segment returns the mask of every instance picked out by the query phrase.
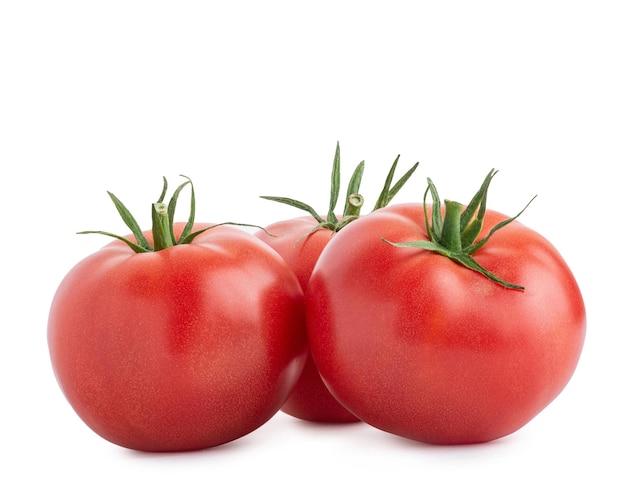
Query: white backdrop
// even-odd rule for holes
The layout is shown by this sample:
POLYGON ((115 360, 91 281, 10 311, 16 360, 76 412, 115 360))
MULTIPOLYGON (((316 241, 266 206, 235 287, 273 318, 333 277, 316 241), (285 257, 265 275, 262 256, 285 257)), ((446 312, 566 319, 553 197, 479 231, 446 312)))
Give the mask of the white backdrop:
POLYGON ((0 362, 2 451, 5 459, 0 490, 2 499, 31 499, 43 491, 63 499, 234 499, 244 495, 280 499, 529 499, 564 499, 576 493, 583 499, 624 499, 624 375, 625 326, 624 317, 623 210, 626 124, 625 19, 618 1, 432 2, 366 1, 266 2, 13 1, 0 2, 0 155, 4 204, 0 362), (177 186, 179 173, 192 177, 196 188, 198 221, 267 223, 300 215, 297 210, 259 199, 259 195, 291 195, 326 211, 335 141, 341 141, 344 180, 360 160, 367 162, 362 192, 370 209, 394 157, 401 153, 401 172, 420 160, 420 168, 396 201, 421 201, 427 175, 434 180, 442 196, 467 202, 491 167, 499 170, 490 192, 491 208, 514 215, 535 194, 539 195, 520 220, 549 238, 565 256, 580 284, 588 309, 587 339, 578 369, 567 388, 548 408, 519 432, 491 444, 463 447, 433 447, 405 441, 363 425, 316 427, 279 413, 261 429, 229 445, 197 453, 152 455, 126 451, 99 438, 78 419, 56 385, 47 354, 46 321, 51 298, 62 277, 79 260, 108 242, 104 236, 75 234, 81 230, 126 231, 105 191, 113 191, 147 228, 151 204, 160 192, 162 175, 177 186))

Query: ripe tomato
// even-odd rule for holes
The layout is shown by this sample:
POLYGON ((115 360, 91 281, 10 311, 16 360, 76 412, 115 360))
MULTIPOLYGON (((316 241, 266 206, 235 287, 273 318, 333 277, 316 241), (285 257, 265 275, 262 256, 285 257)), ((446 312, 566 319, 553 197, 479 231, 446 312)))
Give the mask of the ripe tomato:
MULTIPOLYGON (((583 299, 573 275, 559 253, 545 238, 513 219, 484 208, 485 188, 476 225, 465 219, 456 222, 456 231, 467 228, 481 243, 470 258, 482 268, 473 270, 431 249, 431 237, 454 232, 454 219, 427 227, 425 213, 441 206, 435 195, 432 207, 422 204, 403 204, 380 210, 349 225, 326 246, 313 271, 306 292, 307 327, 311 350, 319 371, 331 393, 360 419, 382 430, 419 441, 442 444, 478 443, 493 440, 516 431, 542 410, 562 391, 575 370, 584 342, 586 320, 583 299), (488 235, 489 229, 506 221, 485 243, 480 240, 488 235), (423 248, 406 243, 420 241, 423 248)), ((459 208, 447 203, 441 214, 457 212, 459 208)), ((462 236, 465 248, 471 244, 462 236)))
MULTIPOLYGON (((365 162, 359 164, 352 175, 347 191, 343 214, 338 216, 334 213, 339 193, 340 165, 340 149, 337 143, 332 171, 330 204, 328 214, 323 218, 309 206, 296 200, 276 197, 263 197, 305 210, 311 215, 277 222, 266 227, 266 231, 258 231, 255 235, 277 251, 294 271, 303 289, 306 290, 309 278, 320 254, 334 235, 347 225, 359 217, 363 199, 358 193, 365 162)), ((281 411, 303 420, 325 422, 354 422, 360 420, 341 405, 329 392, 319 374, 313 358, 309 355, 303 373, 281 411)), ((398 161, 397 157, 388 174, 386 182, 373 210, 387 206, 395 195, 417 168, 417 163, 396 183, 391 185, 398 161)))
MULTIPOLYGON (((309 278, 319 255, 335 233, 332 229, 324 228, 315 229, 318 224, 314 218, 305 216, 275 223, 266 227, 267 233, 261 230, 255 235, 265 242, 278 252, 295 273, 303 290, 306 290, 309 278)), ((305 420, 323 422, 355 422, 360 420, 343 407, 328 391, 320 376, 313 360, 309 352, 304 369, 298 381, 281 410, 290 415, 305 420)), ((306 329, 303 324, 298 335, 305 335, 306 329)))
MULTIPOLYGON (((303 329, 303 292, 294 274, 274 251, 253 236, 237 228, 218 226, 199 234, 189 243, 181 243, 153 252, 136 252, 123 241, 114 241, 77 264, 62 281, 54 297, 49 315, 48 340, 53 369, 65 397, 85 423, 105 439, 124 447, 147 451, 175 451, 205 448, 232 441, 258 428, 277 412, 287 398, 303 368, 308 351, 303 329)), ((171 226, 176 241, 186 229, 182 223, 171 226)), ((151 246, 155 244, 152 231, 141 232, 151 246)), ((210 226, 197 224, 187 228, 193 232, 210 226)))

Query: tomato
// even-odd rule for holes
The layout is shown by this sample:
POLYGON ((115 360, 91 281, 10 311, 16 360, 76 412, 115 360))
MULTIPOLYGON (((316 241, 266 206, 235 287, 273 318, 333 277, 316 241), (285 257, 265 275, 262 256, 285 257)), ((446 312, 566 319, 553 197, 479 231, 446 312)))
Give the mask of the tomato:
MULTIPOLYGON (((277 251, 295 273, 303 289, 306 290, 309 278, 319 255, 336 232, 326 228, 315 229, 318 224, 314 218, 305 216, 275 223, 265 227, 266 231, 257 231, 256 236, 277 251)), ((330 422, 355 422, 360 420, 343 407, 328 391, 320 376, 313 360, 309 352, 305 367, 298 381, 281 410, 290 415, 307 421, 330 422)), ((303 326, 298 334, 305 335, 305 327, 303 326)))
POLYGON ((548 240, 514 219, 485 208, 486 186, 467 208, 447 202, 440 212, 445 216, 443 226, 436 216, 431 224, 425 222, 441 204, 434 194, 432 204, 404 204, 382 209, 350 224, 327 245, 317 261, 306 291, 307 328, 311 351, 324 383, 336 399, 362 420, 382 430, 411 439, 434 444, 457 444, 487 442, 515 432, 545 408, 564 389, 575 369, 585 340, 586 318, 583 300, 574 276, 560 254, 548 240), (459 245, 449 257, 433 250, 437 247, 433 240, 446 235, 459 245), (457 216, 466 208, 466 216, 478 210, 478 217, 470 221, 457 216), (468 231, 477 240, 459 237, 459 229, 468 231), (460 249, 470 249, 474 254, 464 257, 460 249), (481 240, 495 227, 487 242, 481 240))
MULTIPOLYGON (((303 330, 303 293, 295 275, 278 254, 255 237, 237 228, 218 226, 196 235, 190 243, 180 243, 155 251, 137 252, 122 239, 138 241, 134 237, 120 237, 77 264, 64 278, 53 299, 48 322, 48 342, 53 370, 66 398, 83 421, 100 436, 120 446, 143 451, 176 451, 206 448, 232 441, 253 431, 272 417, 286 400, 304 366, 308 349, 303 330)), ((179 222, 171 227, 174 240, 180 239, 183 232, 201 231, 210 224, 186 226, 179 222)), ((140 232, 152 247, 155 243, 152 231, 140 232)))
MULTIPOLYGON (((309 278, 320 254, 332 238, 341 230, 360 216, 363 199, 358 192, 365 162, 359 164, 352 175, 347 191, 343 214, 338 216, 334 213, 339 191, 340 165, 340 149, 337 143, 331 178, 331 191, 329 211, 324 218, 309 206, 296 200, 276 197, 263 197, 305 210, 310 215, 277 222, 267 226, 264 231, 258 231, 255 235, 277 251, 294 271, 303 289, 306 290, 309 278)), ((319 374, 313 358, 309 355, 303 373, 281 411, 303 420, 323 422, 355 422, 360 420, 346 409, 331 395, 319 374)), ((377 210, 388 205, 395 195, 417 168, 417 163, 395 184, 391 185, 398 161, 397 157, 389 172, 384 186, 373 210, 377 210)))

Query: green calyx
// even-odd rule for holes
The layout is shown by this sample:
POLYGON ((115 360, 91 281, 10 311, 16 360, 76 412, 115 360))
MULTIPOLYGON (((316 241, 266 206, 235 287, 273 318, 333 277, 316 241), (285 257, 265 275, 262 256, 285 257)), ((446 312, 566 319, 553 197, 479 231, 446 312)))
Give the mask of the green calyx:
POLYGON ((444 200, 445 210, 445 216, 442 217, 441 202, 435 186, 429 178, 424 197, 424 209, 429 240, 399 243, 390 242, 383 238, 385 242, 398 247, 426 249, 445 256, 462 265, 481 274, 500 285, 510 289, 519 290, 524 290, 523 286, 508 282, 482 267, 471 255, 486 244, 495 232, 518 218, 530 204, 535 197, 515 216, 507 219, 495 225, 483 239, 476 240, 483 227, 486 210, 487 192, 491 181, 497 172, 492 169, 487 176, 479 190, 466 207, 457 202, 444 200), (432 199, 432 222, 428 220, 426 199, 430 192, 432 199))
POLYGON ((195 193, 192 181, 187 176, 183 176, 186 180, 175 191, 167 205, 164 201, 168 188, 167 178, 163 177, 163 187, 160 197, 152 206, 152 233, 154 244, 150 243, 143 234, 141 228, 131 213, 119 199, 110 192, 107 192, 114 204, 120 216, 135 238, 134 242, 122 236, 102 231, 82 231, 78 234, 99 234, 115 238, 124 242, 136 253, 154 252, 178 245, 189 244, 200 234, 212 228, 224 225, 256 226, 230 222, 217 224, 192 232, 195 219, 195 193), (188 184, 191 188, 190 214, 183 230, 177 240, 174 233, 173 224, 176 207, 180 193, 188 184))
MULTIPOLYGON (((364 161, 360 162, 354 170, 349 182, 342 214, 339 218, 335 212, 339 200, 340 184, 340 146, 337 142, 331 176, 331 187, 329 208, 325 219, 314 208, 307 204, 290 198, 269 196, 261 196, 260 198, 285 204, 303 210, 312 216, 318 223, 311 233, 321 229, 328 229, 336 233, 359 216, 364 203, 364 197, 359 194, 360 186, 364 170, 364 161)), ((399 154, 392 165, 387 177, 383 188, 373 209, 374 210, 387 206, 418 167, 418 162, 408 171, 392 186, 393 179, 399 159, 399 154)))

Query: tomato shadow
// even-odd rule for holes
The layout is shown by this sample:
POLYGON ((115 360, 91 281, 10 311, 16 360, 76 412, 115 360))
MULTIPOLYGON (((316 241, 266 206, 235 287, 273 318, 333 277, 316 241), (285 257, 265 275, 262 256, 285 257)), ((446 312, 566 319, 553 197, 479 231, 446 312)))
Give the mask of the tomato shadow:
POLYGON ((185 460, 199 456, 226 455, 235 454, 252 446, 249 442, 252 440, 245 436, 226 443, 210 447, 197 449, 174 451, 145 451, 129 449, 123 449, 123 454, 133 459, 149 461, 156 460, 185 460))
POLYGON ((416 449, 434 451, 456 452, 460 454, 483 451, 490 451, 494 449, 508 447, 515 440, 509 436, 487 442, 460 444, 437 444, 422 442, 399 436, 383 431, 387 438, 393 445, 410 449, 416 449))
POLYGON ((382 430, 362 421, 345 423, 312 422, 292 417, 292 426, 306 430, 306 434, 315 433, 330 437, 340 437, 343 442, 350 441, 356 446, 365 445, 391 449, 411 451, 426 451, 430 454, 435 453, 460 456, 489 454, 495 450, 509 447, 516 442, 515 433, 489 442, 464 444, 435 444, 423 442, 404 437, 382 430))
POLYGON ((310 421, 288 416, 294 426, 302 428, 316 430, 314 429, 323 430, 333 430, 338 429, 345 430, 353 427, 368 426, 367 424, 361 421, 341 422, 313 421, 310 421))

